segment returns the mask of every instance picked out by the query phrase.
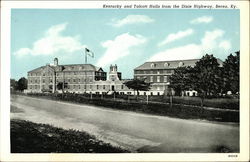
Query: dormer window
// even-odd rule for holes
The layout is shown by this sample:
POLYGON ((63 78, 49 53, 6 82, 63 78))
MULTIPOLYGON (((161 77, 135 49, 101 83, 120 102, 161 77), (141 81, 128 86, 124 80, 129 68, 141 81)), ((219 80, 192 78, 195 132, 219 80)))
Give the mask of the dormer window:
POLYGON ((156 65, 157 64, 153 63, 151 65, 152 68, 156 67, 156 65))
POLYGON ((183 62, 179 62, 179 67, 183 66, 185 64, 183 62))
POLYGON ((170 64, 166 62, 165 64, 164 62, 164 67, 169 67, 170 64))

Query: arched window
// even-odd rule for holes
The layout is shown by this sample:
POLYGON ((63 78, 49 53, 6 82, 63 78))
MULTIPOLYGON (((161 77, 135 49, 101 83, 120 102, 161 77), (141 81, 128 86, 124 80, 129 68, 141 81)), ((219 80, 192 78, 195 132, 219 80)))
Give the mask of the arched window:
POLYGON ((151 65, 152 68, 156 67, 156 65, 157 64, 153 63, 151 65))

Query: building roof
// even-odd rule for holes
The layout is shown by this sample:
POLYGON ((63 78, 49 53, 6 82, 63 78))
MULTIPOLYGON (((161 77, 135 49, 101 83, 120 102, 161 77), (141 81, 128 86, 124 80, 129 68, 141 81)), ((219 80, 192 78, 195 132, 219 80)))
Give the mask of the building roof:
POLYGON ((68 71, 66 72, 73 71, 97 71, 101 69, 100 67, 97 67, 91 64, 70 64, 66 65, 60 65, 56 66, 54 65, 50 65, 42 66, 33 70, 32 70, 27 73, 39 71, 43 70, 46 66, 48 66, 56 71, 62 71, 63 66, 64 68, 63 72, 64 71, 68 71))
POLYGON ((183 60, 167 61, 158 61, 146 62, 143 64, 135 68, 135 70, 139 70, 156 69, 174 69, 178 67, 180 66, 178 65, 184 66, 182 65, 187 66, 194 66, 195 64, 199 59, 194 59, 190 60, 183 60))
MULTIPOLYGON (((158 61, 146 62, 143 64, 135 68, 134 70, 143 70, 160 69, 176 69, 177 67, 184 66, 189 66, 194 67, 197 61, 201 60, 199 59, 192 59, 188 60, 181 60, 165 61, 158 61)), ((219 66, 222 66, 223 62, 219 59, 217 59, 217 61, 219 64, 219 66)))

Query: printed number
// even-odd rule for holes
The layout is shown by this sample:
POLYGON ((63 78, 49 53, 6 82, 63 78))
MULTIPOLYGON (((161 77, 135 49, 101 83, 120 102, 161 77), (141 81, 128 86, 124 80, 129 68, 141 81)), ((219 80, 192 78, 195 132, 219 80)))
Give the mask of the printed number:
POLYGON ((237 155, 228 155, 228 157, 237 157, 237 155))

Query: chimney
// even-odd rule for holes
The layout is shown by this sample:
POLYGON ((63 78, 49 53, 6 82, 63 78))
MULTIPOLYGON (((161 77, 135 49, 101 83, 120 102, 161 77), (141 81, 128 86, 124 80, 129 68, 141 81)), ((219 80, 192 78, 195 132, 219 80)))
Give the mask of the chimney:
POLYGON ((58 66, 58 58, 54 58, 54 66, 58 66))

